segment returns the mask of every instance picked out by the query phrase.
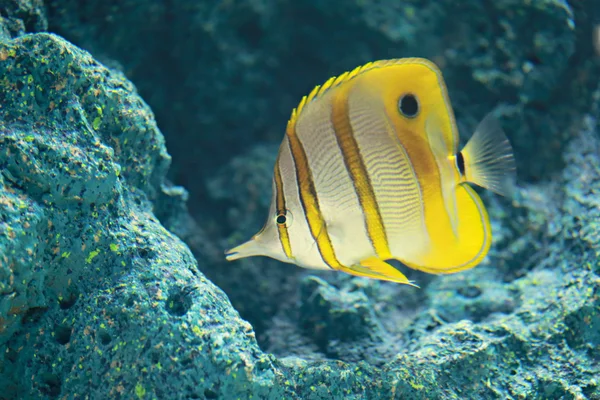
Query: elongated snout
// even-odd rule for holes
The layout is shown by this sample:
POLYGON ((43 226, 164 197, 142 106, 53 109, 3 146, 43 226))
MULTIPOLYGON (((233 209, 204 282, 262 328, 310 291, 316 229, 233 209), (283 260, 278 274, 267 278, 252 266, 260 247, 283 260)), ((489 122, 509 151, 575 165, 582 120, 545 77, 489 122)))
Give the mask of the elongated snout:
POLYGON ((227 251, 225 253, 226 260, 231 261, 243 258, 254 256, 262 256, 266 253, 264 248, 258 240, 254 239, 250 239, 250 240, 227 251))

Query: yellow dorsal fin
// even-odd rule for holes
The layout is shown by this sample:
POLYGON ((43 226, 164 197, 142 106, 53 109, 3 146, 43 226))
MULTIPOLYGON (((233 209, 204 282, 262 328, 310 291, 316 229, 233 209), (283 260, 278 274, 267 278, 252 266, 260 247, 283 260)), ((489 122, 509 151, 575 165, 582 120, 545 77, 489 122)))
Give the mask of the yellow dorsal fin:
POLYGON ((341 267, 340 270, 349 274, 356 276, 365 277, 410 285, 419 288, 413 281, 408 280, 405 275, 386 262, 376 257, 371 257, 361 261, 359 264, 349 267, 341 267))
POLYGON ((328 91, 330 89, 337 87, 343 83, 351 80, 361 74, 373 69, 392 65, 410 63, 417 63, 424 64, 437 71, 438 69, 433 63, 428 60, 420 58, 403 58, 397 59, 381 60, 367 63, 352 70, 343 73, 336 77, 332 77, 321 85, 317 85, 308 95, 303 97, 297 107, 292 110, 291 116, 288 125, 295 125, 297 119, 305 106, 328 91))

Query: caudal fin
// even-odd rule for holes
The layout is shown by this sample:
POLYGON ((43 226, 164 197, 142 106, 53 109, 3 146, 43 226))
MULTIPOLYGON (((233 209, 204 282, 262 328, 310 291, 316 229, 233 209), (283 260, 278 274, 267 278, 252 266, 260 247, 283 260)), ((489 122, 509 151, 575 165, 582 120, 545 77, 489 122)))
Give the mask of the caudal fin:
POLYGON ((498 120, 490 113, 480 122, 471 138, 461 152, 464 160, 465 180, 504 196, 509 195, 515 184, 516 178, 516 166, 511 145, 502 129, 498 120))

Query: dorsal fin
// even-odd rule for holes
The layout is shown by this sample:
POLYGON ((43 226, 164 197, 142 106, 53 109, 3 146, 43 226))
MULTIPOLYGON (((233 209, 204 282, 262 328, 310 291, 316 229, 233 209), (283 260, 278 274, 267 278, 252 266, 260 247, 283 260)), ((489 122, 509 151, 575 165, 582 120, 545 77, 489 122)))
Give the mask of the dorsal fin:
POLYGON ((430 68, 438 70, 437 66, 428 60, 420 58, 403 58, 399 59, 394 59, 374 61, 355 68, 340 75, 329 78, 326 82, 321 85, 317 85, 308 95, 303 97, 297 107, 293 109, 287 126, 293 126, 306 105, 324 94, 330 89, 334 88, 352 79, 361 74, 373 69, 392 65, 408 63, 418 63, 426 65, 430 68))

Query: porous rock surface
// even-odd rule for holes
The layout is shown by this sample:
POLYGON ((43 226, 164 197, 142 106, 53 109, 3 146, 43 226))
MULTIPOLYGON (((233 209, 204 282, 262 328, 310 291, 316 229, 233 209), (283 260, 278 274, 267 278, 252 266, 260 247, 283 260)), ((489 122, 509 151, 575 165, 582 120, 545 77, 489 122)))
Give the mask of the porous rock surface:
MULTIPOLYGON (((226 238, 219 239, 203 219, 192 220, 186 211, 187 192, 165 179, 171 161, 151 110, 120 71, 106 68, 86 52, 58 36, 42 32, 45 26, 41 2, 5 2, 0 40, 0 350, 0 398, 54 398, 343 399, 520 398, 599 399, 600 302, 598 204, 600 185, 599 92, 587 76, 555 87, 580 88, 586 106, 575 101, 560 119, 572 129, 564 130, 556 120, 544 120, 556 130, 534 139, 545 146, 521 164, 540 163, 551 153, 555 170, 566 164, 566 169, 535 184, 525 178, 511 199, 484 198, 492 216, 495 244, 483 265, 464 273, 439 277, 407 271, 423 288, 419 289, 332 273, 312 273, 264 259, 251 259, 224 265, 221 249, 254 233, 266 215, 274 144, 259 144, 233 158, 206 182, 212 201, 225 207, 223 222, 232 225, 226 238), (205 278, 205 274, 222 283, 228 295, 205 278), (253 325, 242 320, 228 297, 253 325), (547 138, 561 143, 553 149, 547 138), (259 348, 253 328, 259 332, 259 348)), ((569 21, 584 34, 587 28, 576 24, 582 3, 556 1, 536 2, 498 2, 497 8, 516 13, 519 22, 523 9, 559 21, 546 30, 564 39, 565 59, 558 58, 541 80, 526 80, 533 85, 550 82, 544 78, 570 76, 568 53, 576 48, 569 21)), ((368 2, 340 10, 315 2, 310 15, 336 19, 361 7, 364 13, 350 22, 410 44, 408 33, 390 34, 402 23, 385 18, 415 18, 405 7, 393 17, 368 2)), ((598 61, 589 58, 579 67, 598 76, 598 61)), ((459 82, 461 68, 449 68, 449 82, 459 82)), ((529 155, 531 145, 515 140, 518 151, 529 155)), ((315 52, 336 67, 331 54, 315 52)), ((483 63, 479 70, 491 71, 499 67, 483 63)), ((518 57, 525 45, 507 52, 518 57)), ((589 55, 584 45, 575 58, 589 55)), ((198 149, 211 155, 211 146, 198 149)))

